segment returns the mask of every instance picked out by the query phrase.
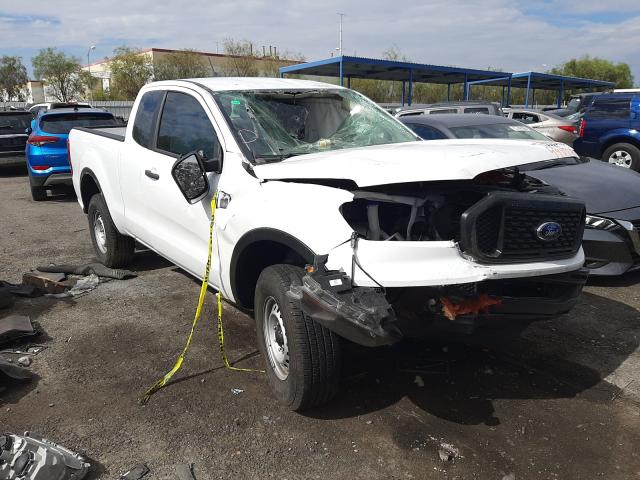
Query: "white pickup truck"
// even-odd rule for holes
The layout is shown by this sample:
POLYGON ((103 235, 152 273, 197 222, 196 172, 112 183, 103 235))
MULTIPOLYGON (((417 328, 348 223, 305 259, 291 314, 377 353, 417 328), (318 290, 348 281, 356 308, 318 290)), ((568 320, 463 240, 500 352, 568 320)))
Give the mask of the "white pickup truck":
POLYGON ((138 93, 127 128, 73 129, 69 141, 74 188, 88 220, 97 258, 107 266, 124 266, 133 260, 135 239, 198 278, 203 275, 206 262, 211 195, 217 193, 213 263, 208 283, 233 303, 254 311, 259 344, 275 396, 296 411, 324 403, 338 390, 341 338, 367 346, 391 345, 406 336, 424 335, 438 328, 468 333, 495 320, 507 325, 560 315, 571 309, 586 279, 581 243, 585 213, 583 204, 520 172, 518 165, 537 163, 543 166, 576 153, 563 145, 529 141, 475 140, 420 141, 412 132, 361 94, 334 85, 291 79, 245 78, 211 78, 150 83, 138 93))

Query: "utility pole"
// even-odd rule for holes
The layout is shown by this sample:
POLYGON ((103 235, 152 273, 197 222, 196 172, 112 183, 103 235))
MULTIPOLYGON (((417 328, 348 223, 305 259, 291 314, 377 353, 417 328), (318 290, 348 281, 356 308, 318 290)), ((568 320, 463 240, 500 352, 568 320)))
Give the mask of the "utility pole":
POLYGON ((338 12, 337 15, 341 16, 340 17, 339 39, 339 53, 341 57, 343 54, 343 43, 342 39, 343 35, 343 18, 346 14, 338 12))
POLYGON ((87 53, 87 64, 89 80, 89 92, 90 102, 93 102, 92 87, 92 81, 91 70, 90 57, 91 51, 95 50, 96 46, 95 45, 91 45, 87 53))

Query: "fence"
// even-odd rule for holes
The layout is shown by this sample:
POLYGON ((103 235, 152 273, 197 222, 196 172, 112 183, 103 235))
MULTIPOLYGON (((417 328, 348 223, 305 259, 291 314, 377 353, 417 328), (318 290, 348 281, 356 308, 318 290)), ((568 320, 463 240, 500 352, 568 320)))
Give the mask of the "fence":
MULTIPOLYGON (((134 101, 92 101, 92 106, 96 108, 102 108, 114 114, 114 116, 121 117, 128 120, 134 101)), ((5 109, 13 108, 20 109, 31 106, 25 102, 0 102, 0 108, 1 110, 3 105, 5 109)))

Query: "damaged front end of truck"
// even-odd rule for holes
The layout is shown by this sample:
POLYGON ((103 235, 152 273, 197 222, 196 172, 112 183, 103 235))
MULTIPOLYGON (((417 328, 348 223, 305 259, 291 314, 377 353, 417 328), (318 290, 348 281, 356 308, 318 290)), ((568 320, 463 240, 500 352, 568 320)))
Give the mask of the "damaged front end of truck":
POLYGON ((342 205, 339 211, 352 230, 351 238, 325 255, 316 256, 313 265, 308 265, 301 285, 292 285, 288 295, 298 302, 303 312, 322 325, 349 340, 365 346, 391 345, 404 337, 423 337, 435 332, 472 333, 487 326, 522 323, 558 316, 569 311, 575 303, 587 278, 587 272, 575 260, 582 255, 580 248, 584 226, 585 208, 582 202, 562 195, 556 189, 523 174, 516 167, 482 173, 470 181, 414 182, 352 189, 353 200, 342 205))

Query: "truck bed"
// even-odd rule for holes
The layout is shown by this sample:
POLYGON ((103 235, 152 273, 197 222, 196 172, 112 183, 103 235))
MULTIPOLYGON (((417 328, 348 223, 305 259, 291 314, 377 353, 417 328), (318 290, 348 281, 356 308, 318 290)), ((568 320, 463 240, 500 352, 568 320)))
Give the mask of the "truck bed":
POLYGON ((96 128, 78 127, 74 128, 74 130, 84 131, 85 132, 101 136, 122 142, 124 142, 126 130, 126 126, 111 126, 109 127, 100 127, 96 128))

